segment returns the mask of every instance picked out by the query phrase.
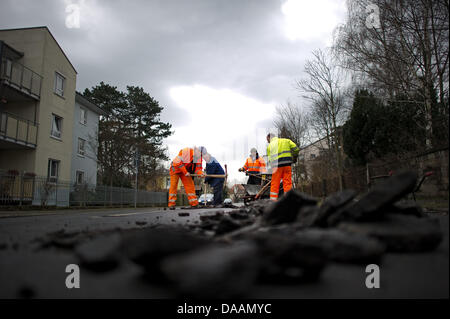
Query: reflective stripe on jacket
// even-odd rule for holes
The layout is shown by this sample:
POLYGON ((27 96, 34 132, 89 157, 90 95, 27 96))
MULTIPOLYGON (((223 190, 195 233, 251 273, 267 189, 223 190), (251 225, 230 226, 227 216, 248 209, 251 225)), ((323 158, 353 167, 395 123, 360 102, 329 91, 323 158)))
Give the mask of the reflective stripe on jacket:
POLYGON ((271 140, 267 148, 267 152, 268 160, 272 167, 281 167, 291 165, 293 161, 293 157, 298 156, 299 151, 300 151, 296 144, 289 139, 283 138, 279 138, 275 137, 271 139, 271 140))
POLYGON ((245 164, 243 167, 245 171, 256 173, 265 173, 266 171, 266 165, 263 159, 260 157, 254 161, 253 160, 250 156, 249 159, 248 157, 245 164))

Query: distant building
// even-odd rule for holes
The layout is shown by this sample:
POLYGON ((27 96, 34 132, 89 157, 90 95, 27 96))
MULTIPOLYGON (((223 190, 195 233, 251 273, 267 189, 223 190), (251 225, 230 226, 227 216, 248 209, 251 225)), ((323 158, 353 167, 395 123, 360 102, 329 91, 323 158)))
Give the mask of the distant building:
POLYGON ((306 171, 301 173, 305 175, 302 177, 307 179, 305 180, 310 180, 312 175, 312 167, 316 159, 317 159, 321 156, 323 152, 329 148, 326 138, 322 138, 300 149, 299 156, 299 162, 302 163, 305 170, 306 171))
POLYGON ((75 104, 73 130, 72 156, 71 171, 71 180, 77 184, 91 184, 96 185, 97 181, 97 160, 98 138, 98 125, 100 115, 104 115, 107 113, 77 92, 75 98, 75 104))
MULTIPOLYGON (((322 178, 325 176, 333 176, 337 174, 335 148, 333 141, 333 134, 328 138, 324 137, 300 149, 299 156, 299 162, 303 167, 305 172, 300 173, 306 175, 301 178, 307 181, 311 181, 313 177, 322 178), (317 171, 321 171, 320 175, 317 171), (331 146, 328 144, 331 143, 331 146)), ((342 125, 336 129, 341 138, 342 140, 342 125)), ((346 156, 342 149, 338 146, 341 153, 342 159, 344 162, 346 156)))

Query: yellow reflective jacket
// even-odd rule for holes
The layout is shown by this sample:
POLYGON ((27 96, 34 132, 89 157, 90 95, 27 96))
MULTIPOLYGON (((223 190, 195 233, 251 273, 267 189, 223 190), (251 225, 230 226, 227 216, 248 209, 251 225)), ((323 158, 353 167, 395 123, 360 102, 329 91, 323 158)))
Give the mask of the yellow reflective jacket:
POLYGON ((271 139, 271 140, 267 148, 267 152, 268 160, 272 167, 280 167, 287 166, 291 165, 293 161, 293 157, 297 157, 300 151, 296 144, 289 139, 283 138, 279 138, 275 137, 271 139))

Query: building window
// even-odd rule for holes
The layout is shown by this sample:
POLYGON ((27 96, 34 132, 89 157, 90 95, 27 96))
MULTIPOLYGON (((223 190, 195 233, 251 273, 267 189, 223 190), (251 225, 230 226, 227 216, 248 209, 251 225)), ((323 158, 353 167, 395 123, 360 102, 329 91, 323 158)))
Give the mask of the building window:
POLYGON ((84 172, 82 171, 76 171, 76 182, 79 186, 80 185, 84 183, 84 172))
POLYGON ((79 155, 83 155, 84 157, 85 153, 85 140, 80 138, 78 138, 78 153, 79 155))
POLYGON ((0 113, 0 133, 1 133, 5 134, 6 132, 7 116, 7 114, 5 113, 0 113))
POLYGON ((52 114, 52 123, 51 132, 51 136, 58 138, 61 138, 62 132, 62 118, 54 114, 52 114))
POLYGON ((53 182, 57 182, 58 178, 60 161, 52 159, 49 159, 48 164, 48 181, 53 182))
POLYGON ((55 72, 55 93, 61 96, 64 96, 65 81, 65 77, 60 74, 61 73, 55 72))
POLYGON ((6 59, 6 63, 5 74, 6 78, 11 79, 12 71, 12 61, 10 59, 6 59))
POLYGON ((82 124, 86 124, 87 122, 87 111, 85 109, 81 108, 80 109, 80 123, 82 124))
POLYGON ((313 159, 317 158, 316 157, 316 155, 314 154, 310 154, 310 158, 313 159))

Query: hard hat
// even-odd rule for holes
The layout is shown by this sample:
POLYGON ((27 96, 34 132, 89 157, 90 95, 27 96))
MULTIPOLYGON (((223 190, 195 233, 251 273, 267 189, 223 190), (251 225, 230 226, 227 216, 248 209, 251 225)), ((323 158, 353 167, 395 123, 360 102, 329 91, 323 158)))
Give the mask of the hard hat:
POLYGON ((257 152, 257 149, 253 147, 252 149, 251 147, 250 153, 255 152, 257 152))

